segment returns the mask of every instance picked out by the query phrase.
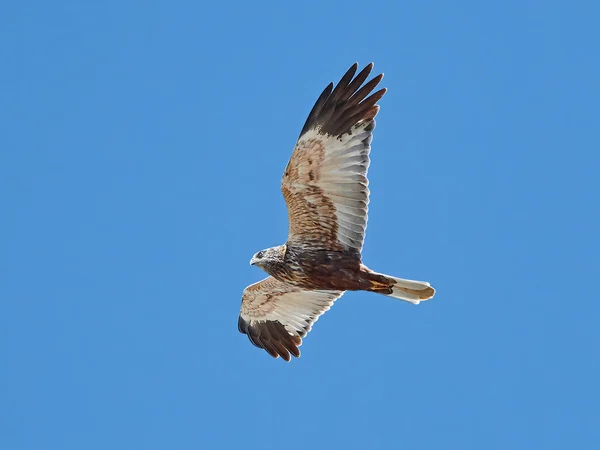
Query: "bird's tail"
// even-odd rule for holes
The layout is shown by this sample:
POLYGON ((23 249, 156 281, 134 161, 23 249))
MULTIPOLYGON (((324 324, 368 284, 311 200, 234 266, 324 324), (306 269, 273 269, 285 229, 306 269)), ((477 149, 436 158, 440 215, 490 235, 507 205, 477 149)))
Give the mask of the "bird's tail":
POLYGON ((409 302, 414 304, 418 304, 422 301, 432 298, 435 294, 435 289, 431 287, 428 282, 417 281, 398 278, 373 272, 370 272, 370 279, 372 287, 367 290, 409 302))

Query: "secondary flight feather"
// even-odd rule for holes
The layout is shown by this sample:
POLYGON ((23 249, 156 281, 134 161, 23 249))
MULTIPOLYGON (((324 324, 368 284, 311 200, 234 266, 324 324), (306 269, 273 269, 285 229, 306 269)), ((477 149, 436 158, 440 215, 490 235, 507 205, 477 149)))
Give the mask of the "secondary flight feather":
POLYGON ((386 92, 385 88, 373 92, 383 77, 381 73, 365 83, 373 68, 372 62, 356 75, 358 64, 353 65, 334 88, 333 82, 327 86, 316 102, 307 119, 282 178, 281 189, 287 205, 289 223, 288 238, 285 244, 255 253, 250 263, 259 267, 269 274, 267 278, 246 288, 243 293, 241 310, 238 322, 239 331, 247 335, 252 343, 276 358, 280 356, 287 361, 300 355, 299 347, 314 323, 346 291, 369 291, 417 304, 434 296, 435 290, 426 282, 407 280, 375 272, 363 265, 361 255, 367 223, 369 196, 367 173, 370 162, 369 156, 376 115, 380 112, 377 103, 386 92))

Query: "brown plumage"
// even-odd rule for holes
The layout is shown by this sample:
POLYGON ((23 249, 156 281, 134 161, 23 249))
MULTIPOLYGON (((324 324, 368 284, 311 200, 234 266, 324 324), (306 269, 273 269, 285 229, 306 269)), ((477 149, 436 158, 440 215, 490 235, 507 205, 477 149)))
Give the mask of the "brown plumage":
POLYGON ((309 115, 282 178, 282 192, 288 208, 289 230, 286 244, 259 252, 250 260, 269 274, 267 278, 246 288, 243 294, 238 326, 240 332, 247 334, 253 344, 265 350, 273 357, 280 356, 287 361, 300 355, 299 346, 314 322, 346 291, 366 290, 415 303, 432 298, 435 292, 428 283, 397 278, 373 272, 361 263, 361 254, 367 222, 369 195, 367 175, 371 140, 379 107, 377 103, 385 93, 385 88, 372 93, 383 77, 379 74, 363 86, 374 65, 370 63, 355 77, 358 65, 354 64, 335 87, 330 83, 317 101, 309 115))

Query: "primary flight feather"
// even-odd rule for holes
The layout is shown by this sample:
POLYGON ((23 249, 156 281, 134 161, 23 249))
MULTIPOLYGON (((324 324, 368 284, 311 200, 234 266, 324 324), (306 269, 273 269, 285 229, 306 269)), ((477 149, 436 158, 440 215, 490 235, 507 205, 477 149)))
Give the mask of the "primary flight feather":
POLYGON ((370 291, 414 303, 432 298, 435 292, 429 283, 402 279, 374 272, 362 264, 361 255, 367 221, 369 194, 367 175, 371 140, 379 107, 377 103, 386 92, 385 88, 372 93, 383 77, 383 73, 365 83, 373 67, 371 62, 355 77, 358 65, 354 63, 335 87, 330 83, 317 100, 307 119, 282 178, 281 189, 287 205, 289 224, 288 240, 285 244, 255 253, 250 263, 259 267, 271 276, 246 288, 243 293, 241 310, 238 322, 239 331, 246 334, 252 343, 276 358, 280 356, 288 362, 292 356, 299 357, 303 338, 317 319, 346 291, 370 291))

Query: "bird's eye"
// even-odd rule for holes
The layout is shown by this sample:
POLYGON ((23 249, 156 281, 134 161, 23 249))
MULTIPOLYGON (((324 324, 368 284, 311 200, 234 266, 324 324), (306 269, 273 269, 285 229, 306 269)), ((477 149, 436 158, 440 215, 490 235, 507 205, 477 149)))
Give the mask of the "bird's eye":
POLYGON ((260 259, 263 257, 264 253, 265 252, 261 251, 257 253, 256 256, 259 260, 260 259))

